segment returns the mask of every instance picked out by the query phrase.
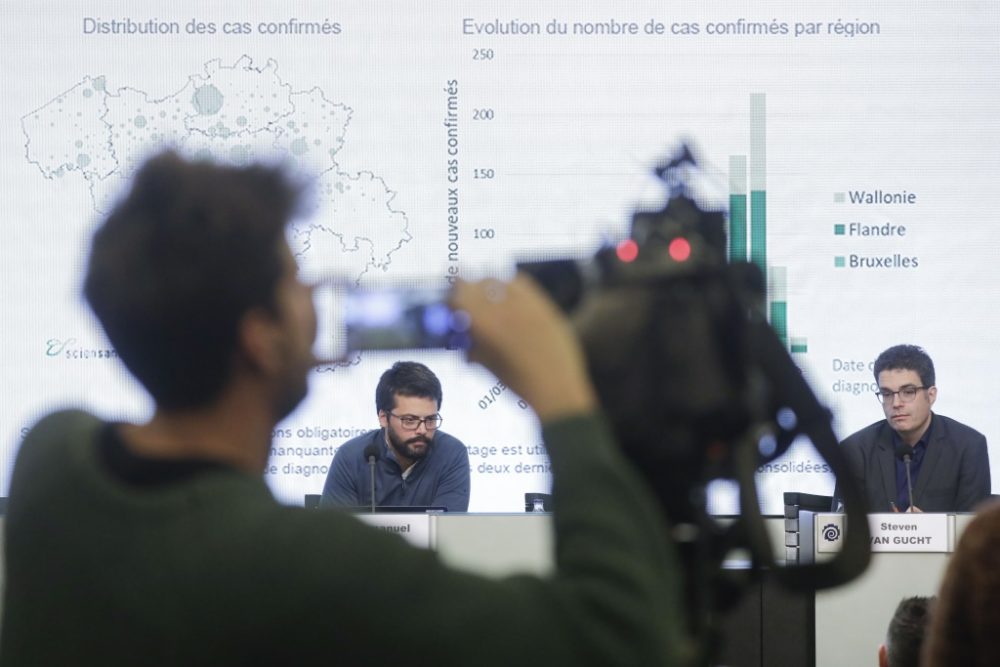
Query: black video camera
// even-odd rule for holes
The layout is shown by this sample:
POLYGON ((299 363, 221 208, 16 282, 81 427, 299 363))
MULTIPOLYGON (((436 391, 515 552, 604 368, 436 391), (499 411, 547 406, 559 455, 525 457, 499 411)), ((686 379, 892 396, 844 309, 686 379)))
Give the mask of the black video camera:
POLYGON ((590 262, 563 260, 520 264, 519 269, 533 276, 572 318, 584 346, 593 382, 625 453, 652 485, 669 519, 685 565, 689 623, 735 604, 750 581, 766 569, 790 588, 809 590, 839 586, 864 572, 870 557, 866 502, 850 475, 834 434, 829 411, 821 405, 765 316, 766 295, 762 270, 752 263, 727 261, 724 212, 702 209, 687 190, 687 175, 698 166, 687 147, 655 171, 667 187, 668 201, 661 210, 635 212, 629 240, 599 251, 590 262), (807 436, 829 464, 843 490, 849 529, 842 550, 829 562, 801 567, 777 567, 760 512, 754 475, 758 467, 782 456, 799 436, 807 436), (712 480, 733 480, 738 484, 741 513, 731 524, 720 523, 708 514, 706 488, 712 480), (750 567, 742 571, 723 568, 723 561, 735 551, 749 556, 750 567))

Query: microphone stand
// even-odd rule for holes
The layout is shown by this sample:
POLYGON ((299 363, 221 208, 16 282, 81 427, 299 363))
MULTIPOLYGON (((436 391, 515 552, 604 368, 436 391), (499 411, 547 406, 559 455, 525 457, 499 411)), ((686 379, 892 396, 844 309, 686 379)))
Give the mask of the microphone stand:
POLYGON ((376 463, 381 455, 380 445, 376 442, 371 442, 365 448, 363 452, 363 457, 368 461, 370 476, 370 511, 373 515, 376 510, 376 463))
POLYGON ((912 457, 910 452, 912 452, 912 447, 909 447, 903 457, 906 473, 908 492, 908 500, 909 502, 908 511, 912 513, 914 505, 913 500, 913 491, 911 475, 911 465, 912 457))
POLYGON ((376 511, 376 495, 375 491, 376 469, 376 456, 372 455, 368 455, 368 463, 369 467, 371 488, 370 507, 370 511, 373 515, 376 511))
POLYGON ((900 441, 896 448, 896 457, 904 462, 906 474, 906 479, 909 505, 907 511, 912 513, 913 507, 913 493, 911 471, 912 456, 914 452, 914 447, 900 441))

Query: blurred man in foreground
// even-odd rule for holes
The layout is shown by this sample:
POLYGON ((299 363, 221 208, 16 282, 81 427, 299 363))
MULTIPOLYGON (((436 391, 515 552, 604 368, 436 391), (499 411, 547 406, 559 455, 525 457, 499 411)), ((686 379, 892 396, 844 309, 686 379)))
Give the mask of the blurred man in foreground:
POLYGON ((472 359, 486 366, 533 407, 539 417, 554 476, 555 572, 546 579, 524 576, 493 580, 446 568, 434 554, 366 526, 350 515, 282 506, 274 500, 262 478, 273 428, 305 395, 316 323, 310 288, 299 280, 284 228, 297 206, 298 191, 275 169, 193 163, 165 153, 140 168, 130 191, 93 236, 84 294, 126 366, 153 396, 157 410, 145 425, 106 423, 83 411, 61 411, 43 418, 24 439, 13 473, 5 532, 5 582, 0 662, 7 665, 262 665, 328 662, 349 665, 672 665, 681 663, 679 575, 660 512, 647 489, 620 454, 595 402, 577 341, 562 316, 529 280, 457 285, 452 305, 471 315, 472 359))
POLYGON ((900 601, 889 624, 885 643, 880 646, 878 652, 878 667, 919 667, 921 652, 928 626, 934 598, 915 596, 900 601))
POLYGON ((993 502, 981 510, 961 535, 958 545, 948 564, 931 621, 921 665, 925 667, 994 667, 1000 663, 1000 546, 1000 503, 993 502))

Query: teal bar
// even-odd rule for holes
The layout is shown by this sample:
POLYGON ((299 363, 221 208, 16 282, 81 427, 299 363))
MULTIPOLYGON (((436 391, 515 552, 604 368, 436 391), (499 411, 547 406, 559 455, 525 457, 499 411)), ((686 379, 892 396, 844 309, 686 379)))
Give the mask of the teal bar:
POLYGON ((730 262, 745 262, 747 258, 747 160, 745 155, 730 155, 729 160, 730 230, 729 236, 730 262))
POLYGON ((790 341, 791 345, 791 353, 808 353, 808 348, 807 339, 803 337, 792 337, 790 341))
POLYGON ((783 301, 772 301, 770 305, 770 322, 772 327, 781 341, 783 346, 787 347, 788 343, 787 320, 787 304, 783 301))
POLYGON ((767 277, 766 225, 766 191, 752 190, 750 194, 750 261, 756 264, 767 277))
POLYGON ((731 194, 729 204, 730 226, 730 233, 729 237, 730 249, 729 258, 731 262, 745 262, 747 258, 747 199, 745 194, 731 194))

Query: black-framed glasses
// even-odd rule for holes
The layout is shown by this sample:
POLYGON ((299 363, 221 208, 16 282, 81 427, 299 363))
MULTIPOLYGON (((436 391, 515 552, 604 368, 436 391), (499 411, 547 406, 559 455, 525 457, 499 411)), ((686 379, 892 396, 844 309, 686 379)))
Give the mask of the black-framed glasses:
POLYGON ((884 404, 889 404, 893 402, 896 395, 898 394, 902 402, 907 403, 912 402, 915 398, 919 390, 927 389, 929 387, 919 386, 911 386, 903 386, 899 391, 891 391, 887 389, 881 389, 875 392, 877 399, 884 404))
POLYGON ((423 418, 412 415, 397 415, 391 412, 388 412, 389 415, 398 419, 404 429, 410 431, 417 430, 422 423, 425 427, 427 431, 432 431, 440 427, 441 423, 443 422, 443 418, 440 414, 436 414, 423 418))

